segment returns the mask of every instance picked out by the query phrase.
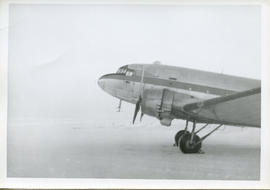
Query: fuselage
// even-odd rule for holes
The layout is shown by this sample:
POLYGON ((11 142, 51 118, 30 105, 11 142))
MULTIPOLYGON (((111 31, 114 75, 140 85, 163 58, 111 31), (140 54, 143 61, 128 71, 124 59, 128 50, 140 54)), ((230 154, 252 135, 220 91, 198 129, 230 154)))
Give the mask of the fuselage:
POLYGON ((260 80, 246 78, 198 70, 186 68, 156 64, 129 64, 131 65, 126 65, 118 69, 116 73, 107 74, 101 77, 98 82, 99 86, 105 91, 116 98, 135 104, 144 91, 150 89, 166 89, 190 96, 191 98, 185 101, 193 102, 199 99, 202 100, 210 99, 216 97, 223 96, 250 89, 262 86, 260 80))
POLYGON ((186 126, 184 130, 180 130, 175 136, 175 145, 179 146, 182 152, 187 153, 199 153, 202 141, 223 125, 260 127, 260 89, 261 84, 260 80, 246 78, 191 69, 157 64, 130 64, 119 68, 116 73, 107 74, 101 77, 98 82, 99 86, 106 92, 115 97, 128 102, 136 104, 133 119, 133 125, 140 109, 141 117, 145 114, 159 119, 161 125, 169 127, 174 119, 181 119, 186 120, 186 126), (209 124, 218 124, 218 126, 201 138, 196 134, 209 124), (196 123, 205 123, 205 125, 196 131, 196 123), (189 121, 193 122, 191 131, 187 130, 189 121))

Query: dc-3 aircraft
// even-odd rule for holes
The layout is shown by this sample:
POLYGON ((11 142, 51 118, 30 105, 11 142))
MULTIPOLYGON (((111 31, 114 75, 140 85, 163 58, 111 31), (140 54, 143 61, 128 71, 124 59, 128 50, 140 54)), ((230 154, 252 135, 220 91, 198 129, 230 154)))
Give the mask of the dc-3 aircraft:
POLYGON ((103 75, 98 81, 98 85, 105 91, 116 98, 120 99, 119 108, 122 100, 136 105, 133 120, 133 124, 140 109, 141 111, 141 119, 144 114, 158 118, 161 124, 166 126, 170 126, 173 119, 181 119, 186 120, 185 129, 176 133, 175 138, 175 145, 178 146, 183 153, 198 153, 201 149, 202 141, 223 125, 240 126, 256 127, 260 128, 261 123, 261 81, 252 79, 191 69, 172 66, 163 65, 159 63, 149 64, 132 64, 123 66, 115 73, 103 75), (200 138, 197 134, 210 124, 215 124, 218 126, 207 134, 200 138), (205 124, 200 129, 196 130, 196 122, 205 124), (193 122, 192 129, 188 131, 188 121, 193 122))

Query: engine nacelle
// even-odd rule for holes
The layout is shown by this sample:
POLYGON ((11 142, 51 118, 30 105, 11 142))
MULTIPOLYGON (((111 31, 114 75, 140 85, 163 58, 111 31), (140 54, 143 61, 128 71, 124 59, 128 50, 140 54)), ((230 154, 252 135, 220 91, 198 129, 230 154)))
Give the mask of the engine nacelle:
POLYGON ((143 113, 148 115, 153 116, 159 119, 162 125, 169 126, 171 125, 171 122, 174 118, 172 114, 171 115, 175 92, 171 91, 167 89, 158 89, 154 90, 152 89, 148 89, 150 90, 145 90, 143 94, 141 106, 142 110, 143 113))

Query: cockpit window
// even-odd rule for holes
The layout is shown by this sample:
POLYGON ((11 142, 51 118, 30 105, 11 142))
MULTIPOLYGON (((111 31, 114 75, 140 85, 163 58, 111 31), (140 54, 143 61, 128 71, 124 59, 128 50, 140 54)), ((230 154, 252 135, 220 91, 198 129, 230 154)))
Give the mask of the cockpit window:
POLYGON ((133 76, 134 75, 134 71, 133 71, 130 70, 126 72, 126 76, 133 76))
POLYGON ((115 73, 120 74, 128 76, 133 76, 134 74, 134 70, 130 69, 126 66, 122 66, 124 67, 119 68, 117 72, 115 73))

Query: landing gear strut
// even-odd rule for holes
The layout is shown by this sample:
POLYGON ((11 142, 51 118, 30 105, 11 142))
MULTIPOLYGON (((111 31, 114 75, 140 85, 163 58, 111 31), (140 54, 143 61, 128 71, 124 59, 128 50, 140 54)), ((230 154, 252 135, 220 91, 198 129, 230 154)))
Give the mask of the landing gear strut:
POLYGON ((207 134, 201 138, 196 134, 201 131, 203 129, 209 125, 207 124, 202 127, 202 128, 197 131, 195 131, 196 127, 196 120, 193 121, 193 125, 191 133, 187 130, 188 126, 188 121, 187 119, 185 130, 182 130, 178 132, 175 136, 175 145, 180 147, 178 148, 184 153, 198 153, 201 151, 202 141, 204 140, 215 131, 220 128, 223 124, 218 125, 217 127, 207 134))

